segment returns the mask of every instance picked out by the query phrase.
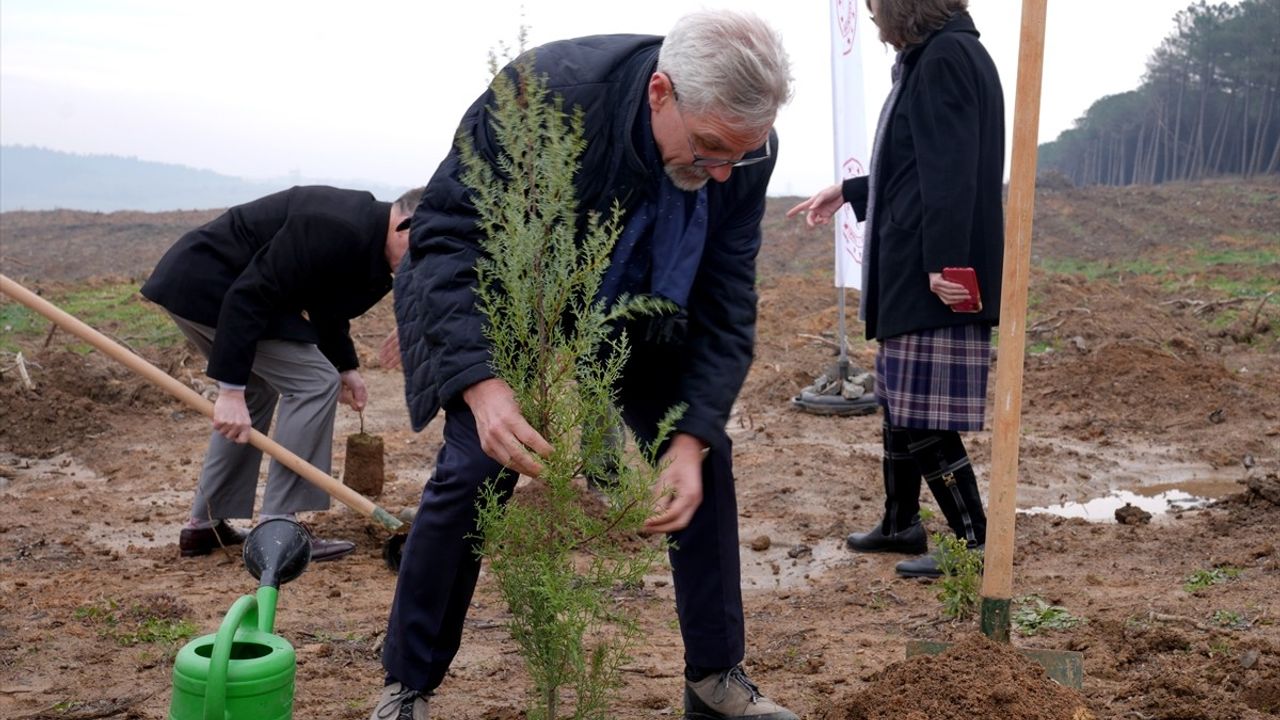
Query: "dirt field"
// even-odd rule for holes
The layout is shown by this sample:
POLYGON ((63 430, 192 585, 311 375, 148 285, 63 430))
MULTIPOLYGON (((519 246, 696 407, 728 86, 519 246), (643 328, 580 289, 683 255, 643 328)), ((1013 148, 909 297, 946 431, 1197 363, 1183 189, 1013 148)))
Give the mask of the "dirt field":
MULTIPOLYGON (((894 556, 860 556, 843 549, 843 536, 877 521, 881 502, 879 417, 830 418, 798 413, 788 400, 831 361, 836 315, 827 233, 806 233, 781 220, 788 200, 774 200, 765 227, 757 358, 729 427, 736 444, 749 674, 770 695, 809 719, 1068 718, 1080 702, 1098 718, 1120 720, 1247 720, 1280 715, 1280 296, 1267 296, 1280 285, 1280 185, 1275 183, 1042 191, 1038 200, 1026 367, 1014 577, 1015 595, 1036 595, 1085 621, 1072 629, 1014 638, 1015 646, 1082 651, 1086 677, 1081 695, 1063 695, 1017 655, 976 641, 976 621, 946 621, 933 584, 894 578, 894 556), (911 639, 966 641, 953 658, 903 660, 911 639), (1117 524, 1112 511, 1125 499, 1160 506, 1150 523, 1117 524)), ((78 354, 64 334, 16 337, 35 388, 25 388, 10 352, 0 357, 0 712, 2 718, 166 718, 175 641, 156 628, 212 633, 233 601, 255 587, 235 553, 180 560, 176 545, 207 438, 206 421, 96 354, 78 354)), ((355 556, 317 565, 282 590, 276 628, 299 652, 295 718, 365 718, 382 677, 378 656, 395 579, 381 561, 382 536, 357 514, 341 506, 314 519, 319 533, 357 541, 355 556)), ((52 297, 94 277, 141 277, 179 231, 210 213, 104 215, 65 212, 0 214, 4 269, 52 297)), ((442 719, 507 720, 523 717, 526 675, 503 626, 506 611, 483 575, 459 656, 431 708, 442 719)), ((669 577, 659 574, 626 601, 640 611, 648 642, 636 652, 613 707, 619 719, 680 716, 680 648, 669 577)), ((415 505, 441 438, 438 421, 420 435, 409 432, 399 373, 366 367, 373 396, 365 427, 386 441, 389 478, 379 504, 393 511, 415 505)), ((203 390, 202 362, 185 351, 136 348, 179 378, 203 390)), ((391 322, 386 302, 355 325, 362 356, 369 367, 391 322)), ((990 434, 966 436, 985 490, 990 434)), ((342 467, 343 437, 359 427, 355 414, 340 408, 335 469, 342 467)), ((854 339, 854 361, 868 365, 874 349, 854 339)))

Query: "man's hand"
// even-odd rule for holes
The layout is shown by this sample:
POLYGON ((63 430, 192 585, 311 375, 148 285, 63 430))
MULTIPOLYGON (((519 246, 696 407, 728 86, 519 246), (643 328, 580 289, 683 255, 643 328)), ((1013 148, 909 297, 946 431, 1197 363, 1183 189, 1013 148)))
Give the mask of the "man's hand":
POLYGON ((786 217, 790 218, 804 212, 806 223, 809 227, 828 224, 844 204, 841 184, 837 183, 820 191, 807 200, 796 205, 786 212, 786 217))
POLYGON ((478 435, 482 449, 490 457, 504 466, 526 476, 538 478, 543 470, 537 456, 548 457, 554 449, 523 417, 510 387, 502 379, 490 378, 469 387, 463 391, 463 398, 475 417, 478 435))
POLYGON ((357 411, 362 411, 367 404, 368 394, 366 386, 358 370, 353 369, 340 373, 341 386, 339 402, 347 405, 357 411))
POLYGON ((676 435, 661 462, 666 465, 655 486, 655 514, 645 521, 645 531, 653 533, 670 533, 686 528, 703 498, 701 466, 705 444, 694 436, 682 433, 676 435))
POLYGON ((251 421, 245 400, 244 390, 221 389, 215 402, 212 423, 215 430, 231 441, 242 444, 246 443, 250 437, 251 421))
POLYGON ((381 344, 378 357, 381 368, 393 369, 401 366, 400 348, 397 328, 393 328, 381 344))

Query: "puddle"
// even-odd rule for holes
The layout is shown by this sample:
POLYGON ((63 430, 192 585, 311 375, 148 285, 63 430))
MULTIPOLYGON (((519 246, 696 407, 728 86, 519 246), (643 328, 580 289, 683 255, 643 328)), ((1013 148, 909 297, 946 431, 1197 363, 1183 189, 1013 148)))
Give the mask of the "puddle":
POLYGON ((811 545, 793 545, 779 543, 762 552, 753 551, 745 544, 741 549, 741 585, 743 589, 781 589, 803 587, 813 578, 821 575, 833 567, 849 565, 852 559, 849 551, 844 548, 842 538, 821 540, 811 545))
POLYGON ((38 491, 78 481, 85 482, 104 482, 106 481, 71 455, 66 453, 43 459, 21 457, 8 452, 0 452, 0 489, 7 489, 16 492, 38 491))
MULTIPOLYGON (((823 539, 812 545, 776 543, 764 551, 755 551, 750 548, 749 541, 744 538, 740 548, 740 585, 743 590, 770 590, 800 588, 806 586, 811 580, 834 568, 850 566, 856 557, 844 548, 843 539, 823 539)), ((669 569, 645 576, 646 586, 659 588, 659 592, 672 593, 672 581, 669 569)))
POLYGON ((68 512, 63 525, 87 544, 123 553, 131 547, 152 548, 175 544, 183 508, 190 503, 192 488, 164 489, 135 494, 118 484, 112 484, 68 452, 48 458, 27 458, 0 451, 0 494, 56 502, 68 512), (98 495, 104 492, 125 493, 130 501, 123 514, 107 519, 100 517, 98 495))
POLYGON ((1030 514, 1049 514, 1070 518, 1080 518, 1093 522, 1115 522, 1114 512, 1128 503, 1156 516, 1200 508, 1215 500, 1240 491, 1242 487, 1235 479, 1198 477, 1184 482, 1152 485, 1126 490, 1115 490, 1107 495, 1082 502, 1069 502, 1053 505, 1023 509, 1018 511, 1030 514))

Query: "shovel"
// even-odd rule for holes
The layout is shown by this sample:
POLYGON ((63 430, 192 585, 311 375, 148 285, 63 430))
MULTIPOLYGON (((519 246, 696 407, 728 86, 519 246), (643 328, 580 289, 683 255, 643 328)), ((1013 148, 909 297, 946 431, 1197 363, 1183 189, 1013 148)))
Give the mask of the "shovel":
MULTIPOLYGON (((1012 159, 1006 215, 1006 246, 1004 260, 999 346, 993 425, 992 460, 988 522, 980 614, 982 632, 993 640, 1009 643, 1016 488, 1025 336, 1025 323, 1036 168, 1036 135, 1038 127, 1045 23, 1047 0, 1023 0, 1012 159)), ((1024 655, 1043 666, 1050 677, 1063 685, 1079 689, 1083 681, 1083 656, 1078 652, 1018 648, 1024 655)), ((908 644, 907 655, 942 652, 947 646, 943 643, 913 641, 908 644)))
MULTIPOLYGON (((83 340, 204 415, 212 418, 213 404, 191 389, 140 357, 96 330, 45 300, 6 276, 0 274, 0 291, 47 318, 59 327, 83 340)), ((392 540, 408 530, 407 524, 355 491, 349 488, 257 430, 251 430, 249 442, 335 499, 392 533, 392 540)), ((402 546, 402 541, 388 545, 402 546)))

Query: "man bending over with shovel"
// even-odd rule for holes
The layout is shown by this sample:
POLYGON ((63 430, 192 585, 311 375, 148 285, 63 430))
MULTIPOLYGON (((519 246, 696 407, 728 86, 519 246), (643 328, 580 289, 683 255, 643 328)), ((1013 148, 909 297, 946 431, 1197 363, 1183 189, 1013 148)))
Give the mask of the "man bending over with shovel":
MULTIPOLYGON (((408 223, 423 189, 409 190, 394 203, 379 202, 367 192, 316 186, 291 188, 232 208, 203 226, 187 233, 166 252, 140 292, 164 308, 187 338, 208 358, 207 374, 219 383, 219 394, 214 407, 213 428, 188 523, 180 532, 179 545, 183 557, 206 555, 217 547, 241 544, 246 536, 225 520, 252 517, 262 451, 248 444, 251 428, 266 433, 278 404, 276 441, 328 474, 331 463, 332 435, 337 401, 362 411, 368 399, 349 329, 349 320, 365 313, 392 288, 392 275, 408 245, 408 223)), ((328 494, 273 460, 270 464, 259 521, 280 517, 295 519, 298 512, 329 509, 328 494)), ((311 538, 312 560, 334 560, 353 551, 353 542, 311 538)))

